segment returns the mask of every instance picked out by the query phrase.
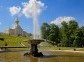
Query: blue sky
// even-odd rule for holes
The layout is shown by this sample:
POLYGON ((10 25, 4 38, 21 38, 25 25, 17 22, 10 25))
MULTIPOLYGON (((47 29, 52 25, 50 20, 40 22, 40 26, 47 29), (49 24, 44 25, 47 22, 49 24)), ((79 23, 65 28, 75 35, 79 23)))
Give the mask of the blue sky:
MULTIPOLYGON (((79 24, 79 26, 83 26, 84 24, 84 0, 39 0, 42 1, 45 5, 46 6, 48 7, 46 8, 42 11, 42 12, 39 17, 39 22, 40 26, 43 22, 45 22, 49 23, 59 17, 64 17, 62 16, 70 17, 68 16, 73 17, 77 20, 77 21, 79 24)), ((30 0, 1 0, 0 3, 0 24, 1 22, 0 27, 0 32, 2 32, 6 30, 8 28, 13 26, 15 20, 15 16, 11 16, 10 11, 9 13, 9 8, 13 6, 18 6, 22 7, 22 2, 27 2, 30 0)), ((26 31, 28 32, 32 32, 33 25, 32 22, 32 18, 27 18, 23 15, 22 14, 19 18, 21 27, 26 31)))

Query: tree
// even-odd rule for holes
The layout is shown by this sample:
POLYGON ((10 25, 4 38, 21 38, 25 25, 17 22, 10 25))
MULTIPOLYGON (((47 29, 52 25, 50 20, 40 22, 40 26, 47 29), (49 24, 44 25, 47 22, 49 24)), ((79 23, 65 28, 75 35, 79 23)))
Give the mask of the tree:
POLYGON ((58 26, 54 24, 50 24, 50 30, 48 39, 53 42, 50 42, 51 44, 56 45, 59 43, 59 27, 58 26))
POLYGON ((54 24, 50 24, 50 25, 46 23, 42 23, 44 24, 41 26, 42 37, 47 40, 47 39, 51 41, 49 42, 54 45, 59 45, 57 46, 61 45, 60 46, 70 47, 74 46, 75 47, 84 47, 84 26, 80 27, 79 27, 77 22, 73 20, 72 20, 70 21, 68 22, 70 23, 66 23, 64 20, 61 24, 62 26, 60 28, 56 25, 54 24))
POLYGON ((73 38, 75 38, 73 44, 73 46, 78 47, 83 47, 84 45, 84 37, 83 33, 81 29, 77 29, 74 34, 75 37, 73 38))
POLYGON ((41 27, 42 38, 47 40, 48 39, 50 27, 48 23, 43 23, 41 27))
POLYGON ((78 28, 78 24, 75 20, 71 20, 69 23, 69 29, 73 30, 77 28, 78 28))
POLYGON ((74 33, 77 29, 78 27, 79 29, 78 24, 75 20, 71 20, 68 25, 68 30, 69 28, 68 33, 69 37, 70 45, 73 46, 73 42, 75 38, 73 37, 75 37, 74 34, 74 33))
POLYGON ((60 33, 61 43, 62 46, 69 46, 69 41, 68 28, 68 23, 67 23, 64 21, 61 23, 62 25, 60 29, 60 33))
POLYGON ((82 32, 84 36, 84 26, 83 26, 79 28, 83 31, 82 32))

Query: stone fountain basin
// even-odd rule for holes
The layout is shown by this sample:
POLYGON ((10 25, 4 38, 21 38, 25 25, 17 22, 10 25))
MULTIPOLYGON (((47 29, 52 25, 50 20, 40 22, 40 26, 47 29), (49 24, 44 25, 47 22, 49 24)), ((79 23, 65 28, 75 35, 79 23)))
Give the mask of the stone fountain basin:
POLYGON ((41 44, 39 43, 43 42, 45 41, 42 39, 32 39, 27 41, 29 42, 27 43, 32 44, 41 44))

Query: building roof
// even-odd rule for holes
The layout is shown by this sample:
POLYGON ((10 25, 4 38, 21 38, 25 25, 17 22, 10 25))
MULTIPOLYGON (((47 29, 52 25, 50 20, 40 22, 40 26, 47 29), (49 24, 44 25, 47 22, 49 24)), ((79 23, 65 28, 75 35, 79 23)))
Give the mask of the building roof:
POLYGON ((19 21, 17 17, 14 24, 14 25, 12 29, 22 29, 20 25, 19 26, 19 21))

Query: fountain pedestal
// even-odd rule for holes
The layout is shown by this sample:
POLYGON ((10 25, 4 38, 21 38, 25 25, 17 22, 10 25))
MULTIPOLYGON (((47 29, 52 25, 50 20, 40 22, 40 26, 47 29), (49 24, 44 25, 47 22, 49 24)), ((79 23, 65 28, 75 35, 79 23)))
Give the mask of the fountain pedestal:
POLYGON ((37 53, 38 53, 37 44, 31 44, 31 48, 30 51, 32 54, 37 53))
POLYGON ((41 42, 45 40, 37 39, 31 39, 33 40, 29 40, 28 43, 31 44, 31 48, 29 54, 33 55, 31 56, 39 57, 43 56, 42 52, 38 52, 38 50, 37 45, 41 43, 41 42))

